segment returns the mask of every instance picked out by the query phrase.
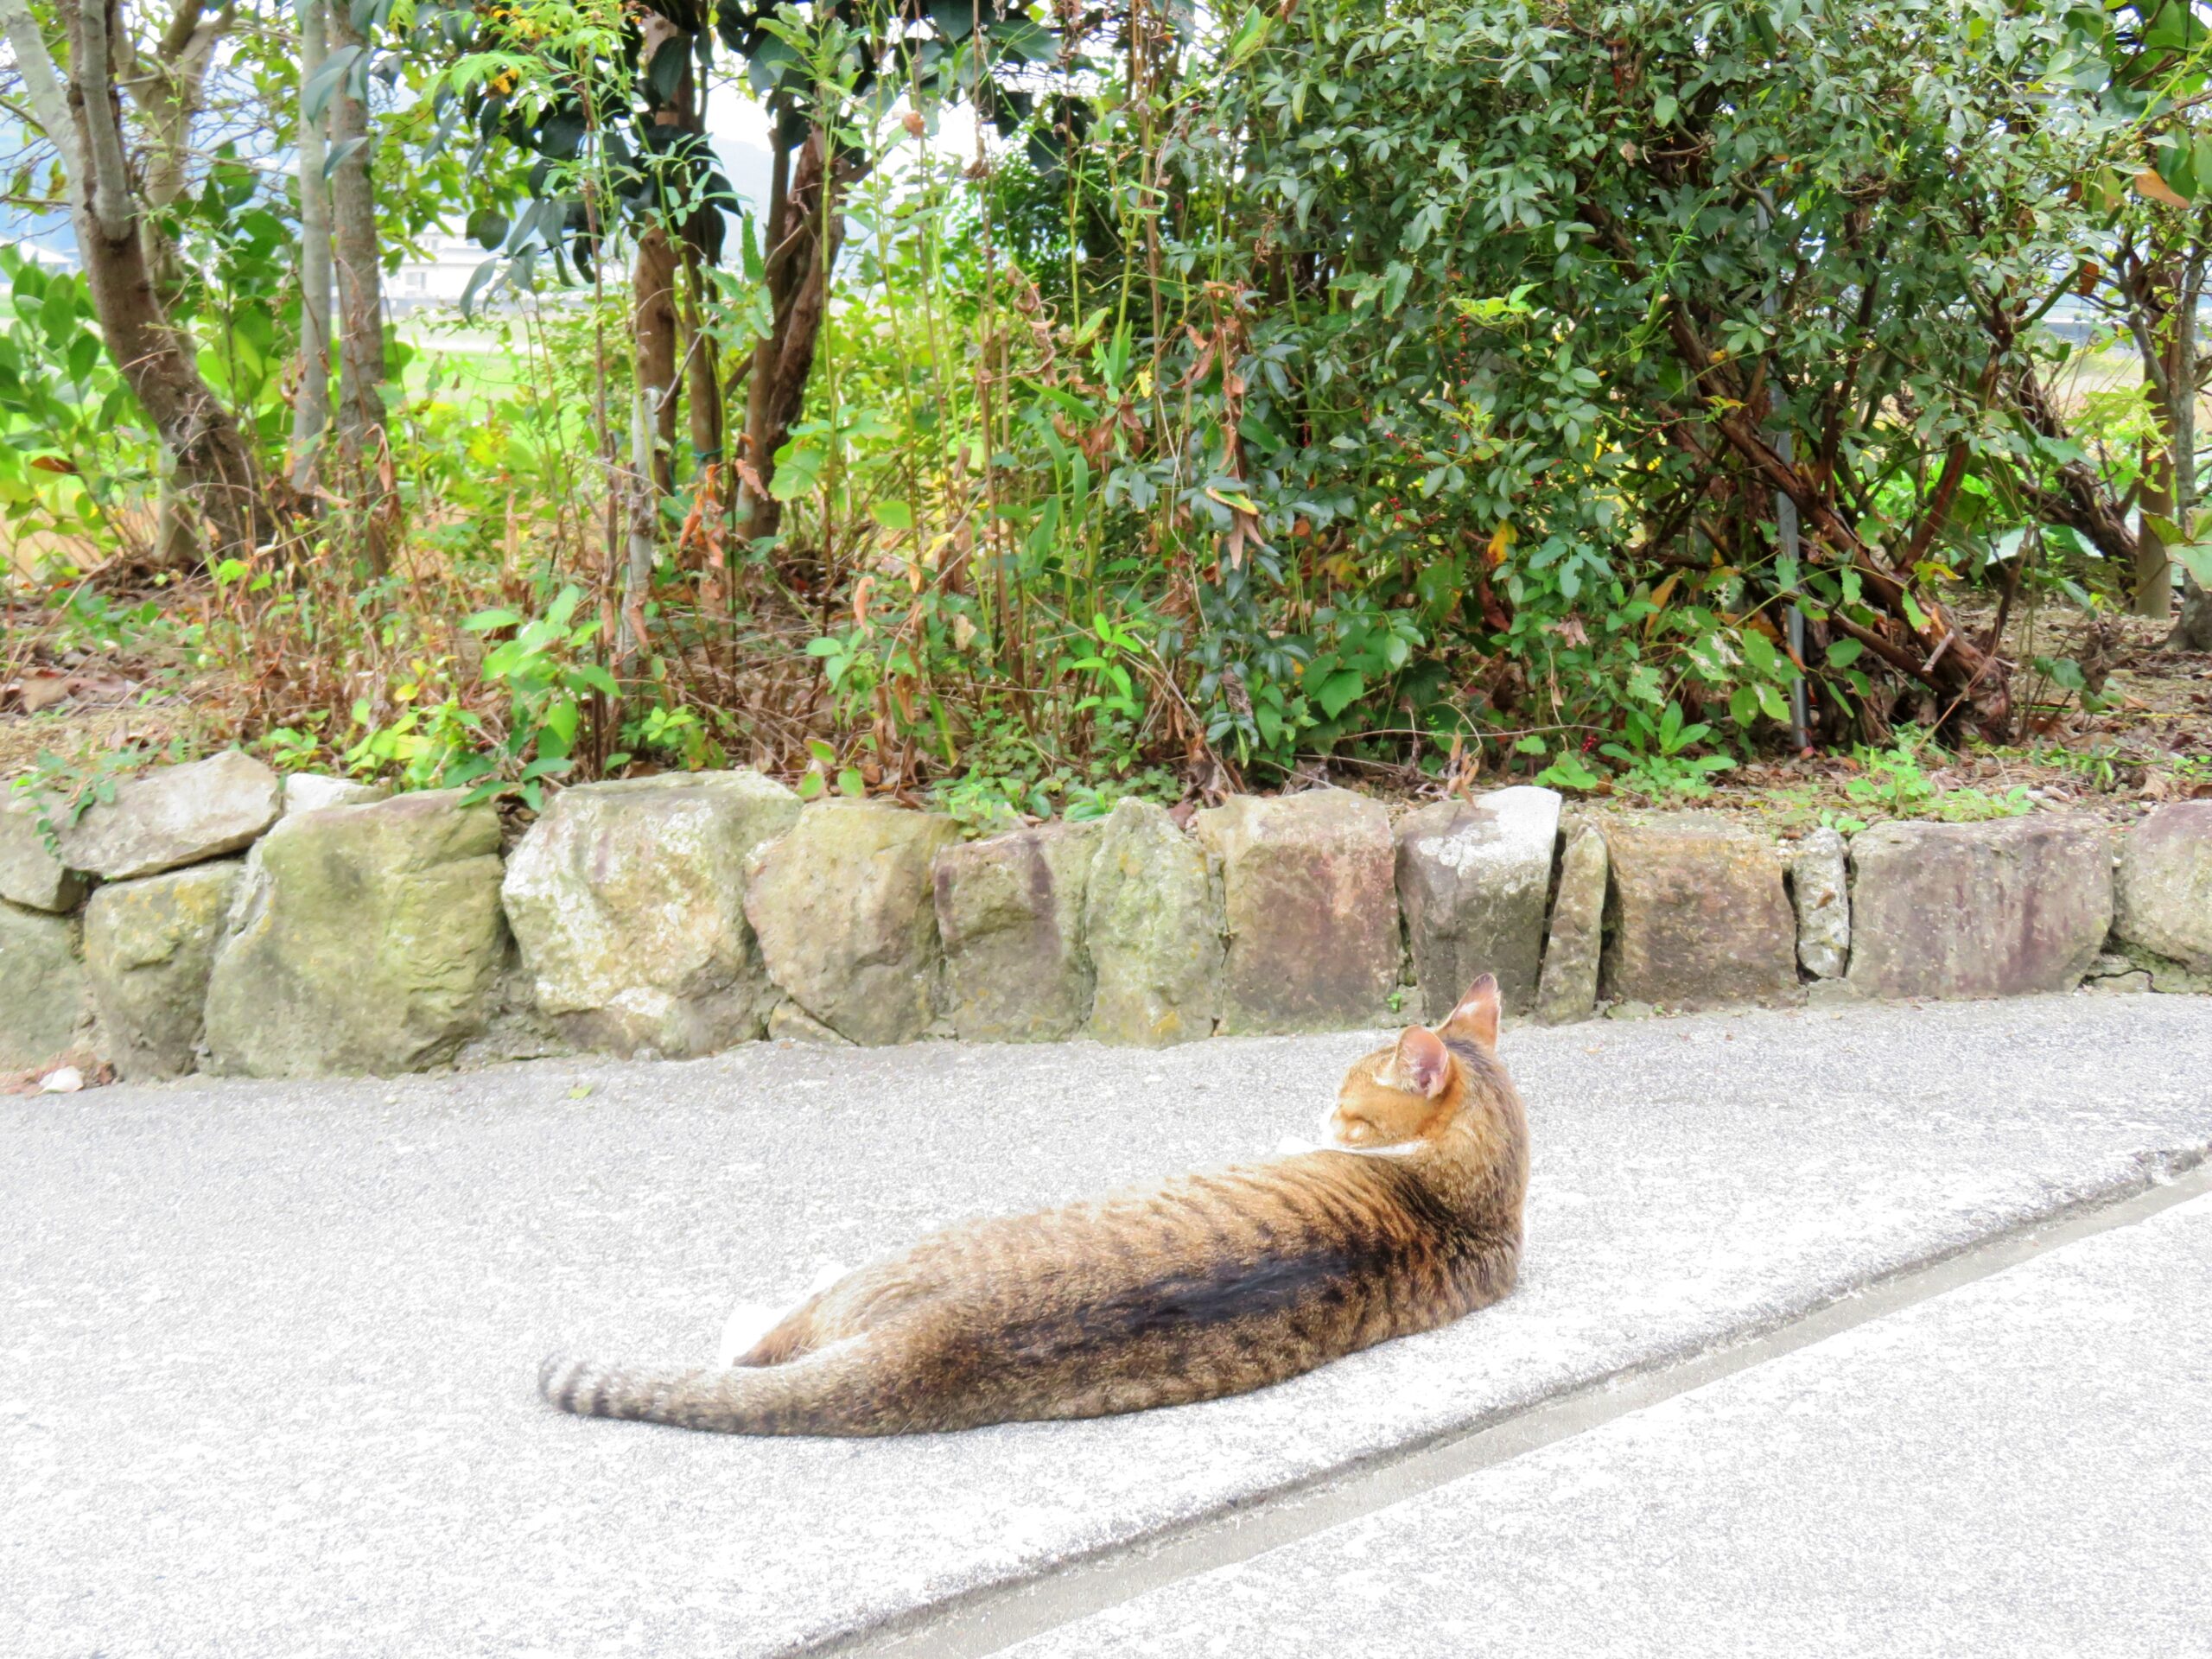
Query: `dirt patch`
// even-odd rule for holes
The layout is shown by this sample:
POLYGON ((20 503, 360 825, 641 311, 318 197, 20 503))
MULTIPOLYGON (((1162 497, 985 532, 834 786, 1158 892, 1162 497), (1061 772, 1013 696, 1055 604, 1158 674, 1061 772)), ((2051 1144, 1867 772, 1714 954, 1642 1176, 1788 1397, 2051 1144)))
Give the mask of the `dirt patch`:
MULTIPOLYGON (((2014 619, 2004 655, 2018 664, 2014 692, 2026 711, 2021 742, 1951 752, 1904 728, 1891 743, 1800 758, 1764 758, 1717 775, 1705 794, 1649 789, 1626 773, 1580 799, 1629 812, 1694 806, 1760 821, 1785 835, 1827 821, 1846 828, 1891 817, 1977 819, 2055 807, 2126 818, 2168 800, 2212 796, 2212 653, 2164 650, 2167 626, 2152 620, 2048 610, 2014 619), (2030 665, 2040 658, 2078 663, 2090 697, 2085 702, 2030 665)), ((36 770, 46 754, 79 779, 155 759, 188 760, 238 740, 246 687, 209 661, 203 648, 204 596, 186 587, 78 591, 66 606, 15 599, 0 604, 0 782, 36 770)), ((1413 768, 1345 761, 1302 767, 1289 787, 1335 781, 1385 800, 1395 814, 1437 796, 1438 784, 1413 768)), ((1477 791, 1527 779, 1491 770, 1469 781, 1477 791)), ((1961 626, 1980 632, 1990 620, 1969 605, 1958 607, 1961 626)))

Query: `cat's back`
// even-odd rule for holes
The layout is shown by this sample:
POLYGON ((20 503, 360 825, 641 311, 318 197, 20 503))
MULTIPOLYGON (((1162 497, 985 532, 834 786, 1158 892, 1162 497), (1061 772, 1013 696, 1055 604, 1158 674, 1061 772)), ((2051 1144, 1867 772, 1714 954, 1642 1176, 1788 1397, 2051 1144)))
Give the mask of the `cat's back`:
POLYGON ((875 1318, 906 1313, 938 1328, 948 1340, 1000 1346, 992 1333, 1007 1333, 1013 1346, 1076 1351, 1292 1315, 1339 1313, 1363 1326, 1360 1343, 1455 1316, 1461 1262, 1470 1246, 1412 1169, 1399 1161, 1324 1150, 1257 1165, 1197 1173, 1052 1210, 962 1224, 923 1238, 905 1251, 854 1274, 844 1290, 875 1318), (1434 1303, 1434 1317, 1419 1317, 1416 1303, 1434 1303), (1364 1332, 1378 1318, 1391 1328, 1364 1332))

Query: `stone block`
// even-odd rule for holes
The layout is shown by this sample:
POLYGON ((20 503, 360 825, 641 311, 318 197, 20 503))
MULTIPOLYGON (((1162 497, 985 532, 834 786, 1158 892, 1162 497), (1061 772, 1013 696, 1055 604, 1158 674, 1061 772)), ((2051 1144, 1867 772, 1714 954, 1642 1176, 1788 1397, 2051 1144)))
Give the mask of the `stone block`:
POLYGON ((1534 1014, 1541 1024, 1556 1025, 1587 1019, 1593 1014, 1599 984, 1609 866, 1605 839, 1595 825, 1585 823, 1568 828, 1534 1014))
POLYGON ((399 1072, 442 1064, 486 1026, 512 949, 500 907, 499 822, 490 805, 464 806, 465 791, 404 793, 385 802, 324 809, 283 818, 250 854, 208 985, 206 1036, 210 1071, 272 1077, 399 1072))
POLYGON ((853 1047, 851 1041, 799 1009, 797 1005, 786 999, 776 1002, 766 1021, 766 1038, 772 1042, 828 1047, 853 1047))
POLYGON ((2212 801, 2192 801, 2162 806, 2130 829, 2122 845, 2115 886, 2114 933, 2123 941, 2202 974, 2212 974, 2212 801))
POLYGON ((1399 981, 1401 944, 1395 886, 1395 849, 1387 812, 1379 803, 1347 791, 1329 788, 1277 798, 1236 796, 1193 818, 1197 838, 1221 864, 1227 944, 1223 974, 1221 1030, 1232 1034, 1347 1029, 1389 1024, 1396 1017, 1388 1002, 1399 981))
POLYGON ((1814 830, 1787 849, 1789 889, 1796 917, 1798 960, 1802 968, 1815 979, 1841 978, 1848 966, 1851 928, 1846 844, 1841 835, 1829 827, 1814 830))
POLYGON ((746 861, 798 820, 800 802, 787 788, 750 770, 671 774, 578 785, 556 795, 508 857, 501 899, 538 1007, 569 1040, 582 1046, 669 1057, 694 1057, 760 1036, 775 996, 744 907, 746 861))
POLYGON ((292 772, 283 776, 281 809, 284 814, 318 810, 327 806, 362 804, 390 798, 391 790, 385 785, 318 773, 292 772))
POLYGON ((1396 833, 1396 889, 1424 1018, 1433 1024, 1447 1017, 1467 987, 1485 970, 1497 976, 1504 1009, 1524 1014, 1536 1001, 1562 798, 1552 790, 1520 785, 1471 799, 1437 803, 1402 820, 1396 833))
POLYGON ((2096 821, 2039 815, 1984 823, 1887 823, 1861 832, 1852 842, 1853 985, 1871 998, 1974 998, 2064 990, 2075 987, 2102 950, 2113 913, 2112 853, 2106 828, 2096 821))
POLYGON ((934 1019, 941 951, 934 908, 931 869, 938 855, 961 837, 957 824, 950 818, 858 799, 809 804, 787 834, 758 850, 751 859, 744 905, 771 978, 804 1013, 849 1040, 868 1046, 912 1041, 925 1034, 934 1019))
POLYGON ((1084 904, 1084 939, 1096 974, 1090 1030, 1100 1041, 1136 1046, 1160 1046, 1209 1036, 1219 1015, 1224 954, 1221 883, 1202 846, 1179 829, 1163 807, 1133 798, 1119 803, 1107 819, 1093 860, 1084 904))
POLYGON ((86 977, 77 953, 78 927, 73 918, 0 902, 0 1071, 17 1071, 44 1066, 80 1041, 89 1012, 86 977))
POLYGON ((191 764, 164 767, 119 784, 111 802, 95 804, 58 835, 63 862, 109 880, 128 880, 223 856, 250 846, 278 818, 283 792, 277 776, 270 768, 238 751, 228 751, 191 764))
MULTIPOLYGON (((29 799, 6 798, 0 806, 0 900, 44 912, 60 913, 73 910, 83 900, 87 887, 80 874, 64 865, 48 845, 37 823, 42 807, 29 799)), ((61 810, 57 804, 44 809, 58 816, 61 810)))
POLYGON ((1674 1010, 1792 999, 1797 991, 1797 925, 1785 885, 1783 856, 1771 839, 1712 813, 1682 812, 1641 819, 1612 817, 1604 822, 1612 891, 1601 980, 1609 996, 1674 1010))
POLYGON ((1090 872, 1104 826, 1093 823, 1054 823, 950 848, 938 855, 934 872, 935 910, 945 957, 946 1009, 956 1033, 963 1040, 1016 1042, 1061 1040, 1079 1032, 1090 1019, 1095 976, 1083 933, 1090 872))
POLYGON ((85 962, 100 1022, 103 1050, 126 1079, 175 1077, 192 1071, 204 1025, 205 1004, 213 965, 243 868, 243 860, 223 860, 102 887, 92 895, 85 915, 85 962))

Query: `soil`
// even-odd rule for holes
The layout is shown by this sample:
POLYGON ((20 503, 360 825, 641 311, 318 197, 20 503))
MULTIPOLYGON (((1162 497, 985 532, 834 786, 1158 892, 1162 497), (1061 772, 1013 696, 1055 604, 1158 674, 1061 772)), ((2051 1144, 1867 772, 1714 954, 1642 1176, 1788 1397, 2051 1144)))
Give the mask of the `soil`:
MULTIPOLYGON (((2015 676, 2016 695, 2030 709, 2024 740, 2008 747, 1976 746, 1957 754, 1927 744, 1908 756, 1895 747, 1760 760, 1723 773, 1708 794, 1648 793, 1624 778, 1596 792, 1614 809, 1704 807, 1766 822, 1784 834, 1826 821, 1847 827, 1889 817, 1986 818, 2052 806, 2131 817, 2167 800, 2212 797, 2212 653, 2164 650, 2167 626, 2154 620, 2048 611, 2015 621, 2005 653, 2015 662, 2066 657, 2080 663, 2094 695, 2089 709, 2028 669, 2015 676)), ((176 629, 91 626, 13 597, 0 601, 0 783, 36 769, 46 754, 80 776, 106 757, 159 753, 183 759, 232 741, 243 697, 237 681, 204 663, 176 629)), ((1409 805, 1437 787, 1417 773, 1332 766, 1331 779, 1409 805)), ((156 599, 171 615, 191 608, 190 596, 153 590, 105 595, 111 615, 156 599)), ((1471 782, 1477 790, 1512 780, 1489 773, 1471 782)), ((1302 771, 1294 785, 1324 776, 1317 766, 1302 771)), ((1971 629, 1986 625, 1966 609, 1960 621, 1971 629)))

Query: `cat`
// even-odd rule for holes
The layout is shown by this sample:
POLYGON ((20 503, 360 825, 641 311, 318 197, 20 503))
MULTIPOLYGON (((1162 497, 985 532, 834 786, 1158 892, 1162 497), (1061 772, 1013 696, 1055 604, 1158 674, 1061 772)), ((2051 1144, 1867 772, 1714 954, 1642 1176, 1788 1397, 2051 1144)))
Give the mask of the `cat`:
POLYGON ((1389 1338, 1435 1328, 1505 1296, 1516 1278, 1529 1154, 1525 1109, 1495 1052, 1500 1002, 1495 978, 1484 974, 1434 1031, 1417 1025, 1351 1066, 1325 1121, 1327 1147, 1258 1165, 1179 1179, 1144 1193, 952 1227, 838 1279, 792 1309, 725 1369, 656 1369, 550 1357, 540 1370, 540 1394, 561 1410, 725 1433, 857 1436, 953 1430, 1004 1421, 1084 1418, 1229 1395, 1270 1384, 1389 1338))

